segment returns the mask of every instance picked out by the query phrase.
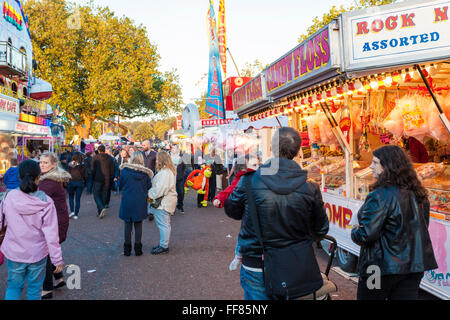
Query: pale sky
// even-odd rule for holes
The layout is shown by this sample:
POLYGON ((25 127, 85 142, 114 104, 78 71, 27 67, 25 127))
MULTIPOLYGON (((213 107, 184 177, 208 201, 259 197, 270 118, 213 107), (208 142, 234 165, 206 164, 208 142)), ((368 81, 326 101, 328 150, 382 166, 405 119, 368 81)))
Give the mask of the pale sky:
MULTIPOLYGON (((204 75, 208 72, 209 52, 207 33, 206 16, 209 5, 209 0, 94 0, 95 5, 107 6, 119 17, 125 15, 134 21, 136 25, 142 24, 146 27, 151 43, 157 45, 160 56, 160 71, 166 71, 176 69, 179 76, 182 89, 184 104, 190 103, 207 90, 207 79, 204 75)), ((227 45, 236 62, 237 66, 241 70, 246 62, 253 62, 256 58, 265 65, 271 63, 296 46, 298 37, 312 24, 312 19, 317 16, 321 17, 325 13, 334 5, 348 7, 353 4, 355 0, 225 0, 227 36, 227 45)), ((229 55, 227 55, 227 76, 237 76, 236 69, 229 55)), ((217 17, 219 0, 214 0, 214 9, 217 17)), ((87 0, 73 2, 84 4, 87 0)))

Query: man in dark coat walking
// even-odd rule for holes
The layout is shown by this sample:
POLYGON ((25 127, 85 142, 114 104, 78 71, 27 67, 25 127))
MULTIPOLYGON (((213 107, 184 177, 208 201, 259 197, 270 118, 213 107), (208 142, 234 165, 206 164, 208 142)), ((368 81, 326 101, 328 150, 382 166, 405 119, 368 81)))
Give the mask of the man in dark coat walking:
POLYGON ((98 216, 101 220, 104 216, 106 210, 108 191, 110 188, 114 178, 114 163, 112 157, 106 154, 105 151, 106 150, 104 145, 100 145, 98 148, 98 154, 93 157, 91 166, 93 179, 93 189, 94 199, 96 203, 98 211, 98 216))

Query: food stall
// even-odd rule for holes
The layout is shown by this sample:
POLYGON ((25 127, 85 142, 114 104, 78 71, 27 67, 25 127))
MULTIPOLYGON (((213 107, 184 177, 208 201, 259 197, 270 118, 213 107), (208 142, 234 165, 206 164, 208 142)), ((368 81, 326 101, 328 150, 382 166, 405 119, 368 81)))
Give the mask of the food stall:
POLYGON ((330 221, 330 235, 336 238, 339 246, 338 259, 343 269, 349 272, 355 271, 359 247, 351 241, 351 226, 357 223, 357 213, 364 201, 374 180, 369 167, 374 149, 387 144, 399 145, 410 155, 417 173, 423 184, 428 189, 431 206, 429 230, 439 268, 426 273, 420 285, 423 289, 443 299, 450 299, 450 209, 449 205, 450 185, 449 146, 450 138, 448 120, 450 116, 450 37, 447 10, 450 1, 425 1, 413 0, 400 3, 346 13, 315 34, 263 71, 270 104, 238 115, 242 117, 248 116, 251 120, 284 115, 289 116, 289 125, 297 129, 302 135, 302 152, 297 160, 308 173, 309 179, 318 183, 321 188, 326 211, 330 221), (308 71, 316 75, 311 77, 308 71))

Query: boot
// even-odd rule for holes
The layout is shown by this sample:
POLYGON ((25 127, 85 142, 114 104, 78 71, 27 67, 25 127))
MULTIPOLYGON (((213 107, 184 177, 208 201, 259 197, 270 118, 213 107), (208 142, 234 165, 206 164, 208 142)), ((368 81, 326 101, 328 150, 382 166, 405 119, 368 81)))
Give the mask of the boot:
POLYGON ((134 248, 136 257, 137 256, 141 256, 143 254, 142 249, 142 244, 140 243, 135 243, 134 248))
POLYGON ((124 256, 130 256, 131 254, 132 247, 131 244, 126 244, 125 242, 124 247, 124 256))

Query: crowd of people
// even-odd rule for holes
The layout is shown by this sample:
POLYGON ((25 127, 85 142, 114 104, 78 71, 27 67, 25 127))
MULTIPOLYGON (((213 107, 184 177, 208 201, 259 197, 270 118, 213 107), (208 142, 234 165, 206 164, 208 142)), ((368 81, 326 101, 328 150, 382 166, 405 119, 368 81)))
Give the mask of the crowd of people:
MULTIPOLYGON (((12 173, 5 175, 10 184, 2 202, 1 220, 7 222, 7 231, 1 249, 6 258, 8 271, 8 286, 5 299, 19 299, 27 279, 27 299, 51 298, 53 289, 63 286, 61 242, 65 241, 70 218, 79 219, 81 195, 84 189, 93 194, 99 219, 103 219, 109 207, 111 192, 121 192, 120 217, 124 224, 124 256, 130 256, 133 248, 136 256, 143 255, 142 234, 142 222, 146 219, 155 220, 160 234, 160 242, 152 248, 151 254, 168 253, 171 230, 170 217, 177 211, 184 213, 184 186, 189 173, 207 163, 213 171, 213 179, 224 173, 229 181, 216 196, 216 183, 210 183, 208 200, 217 208, 224 208, 226 215, 241 222, 234 258, 229 267, 233 271, 241 264, 240 277, 245 299, 253 300, 270 299, 296 299, 305 289, 314 292, 324 283, 312 276, 304 275, 300 288, 284 284, 282 291, 275 294, 268 289, 276 269, 265 268, 273 258, 283 252, 287 264, 293 264, 288 252, 312 252, 312 244, 328 234, 329 224, 319 186, 308 181, 307 173, 294 159, 300 151, 301 139, 297 131, 285 127, 277 130, 272 140, 273 157, 264 163, 256 155, 248 154, 236 155, 230 167, 226 167, 214 151, 199 164, 195 155, 181 152, 175 147, 171 152, 152 149, 151 141, 145 141, 140 150, 133 146, 114 150, 101 144, 94 153, 64 152, 59 159, 52 153, 43 153, 38 163, 32 160, 23 161, 12 173), (66 187, 69 198, 69 209, 66 200, 66 187), (131 238, 134 229, 134 248, 131 238)), ((358 214, 358 224, 352 229, 352 241, 361 246, 357 299, 416 299, 424 272, 437 267, 428 230, 430 203, 405 151, 396 146, 385 146, 375 151, 371 167, 376 182, 358 214), (381 272, 381 288, 368 288, 368 266, 377 265, 381 272)), ((317 264, 314 255, 299 256, 303 265, 312 266, 317 264)), ((294 272, 288 276, 295 278, 294 272)))

